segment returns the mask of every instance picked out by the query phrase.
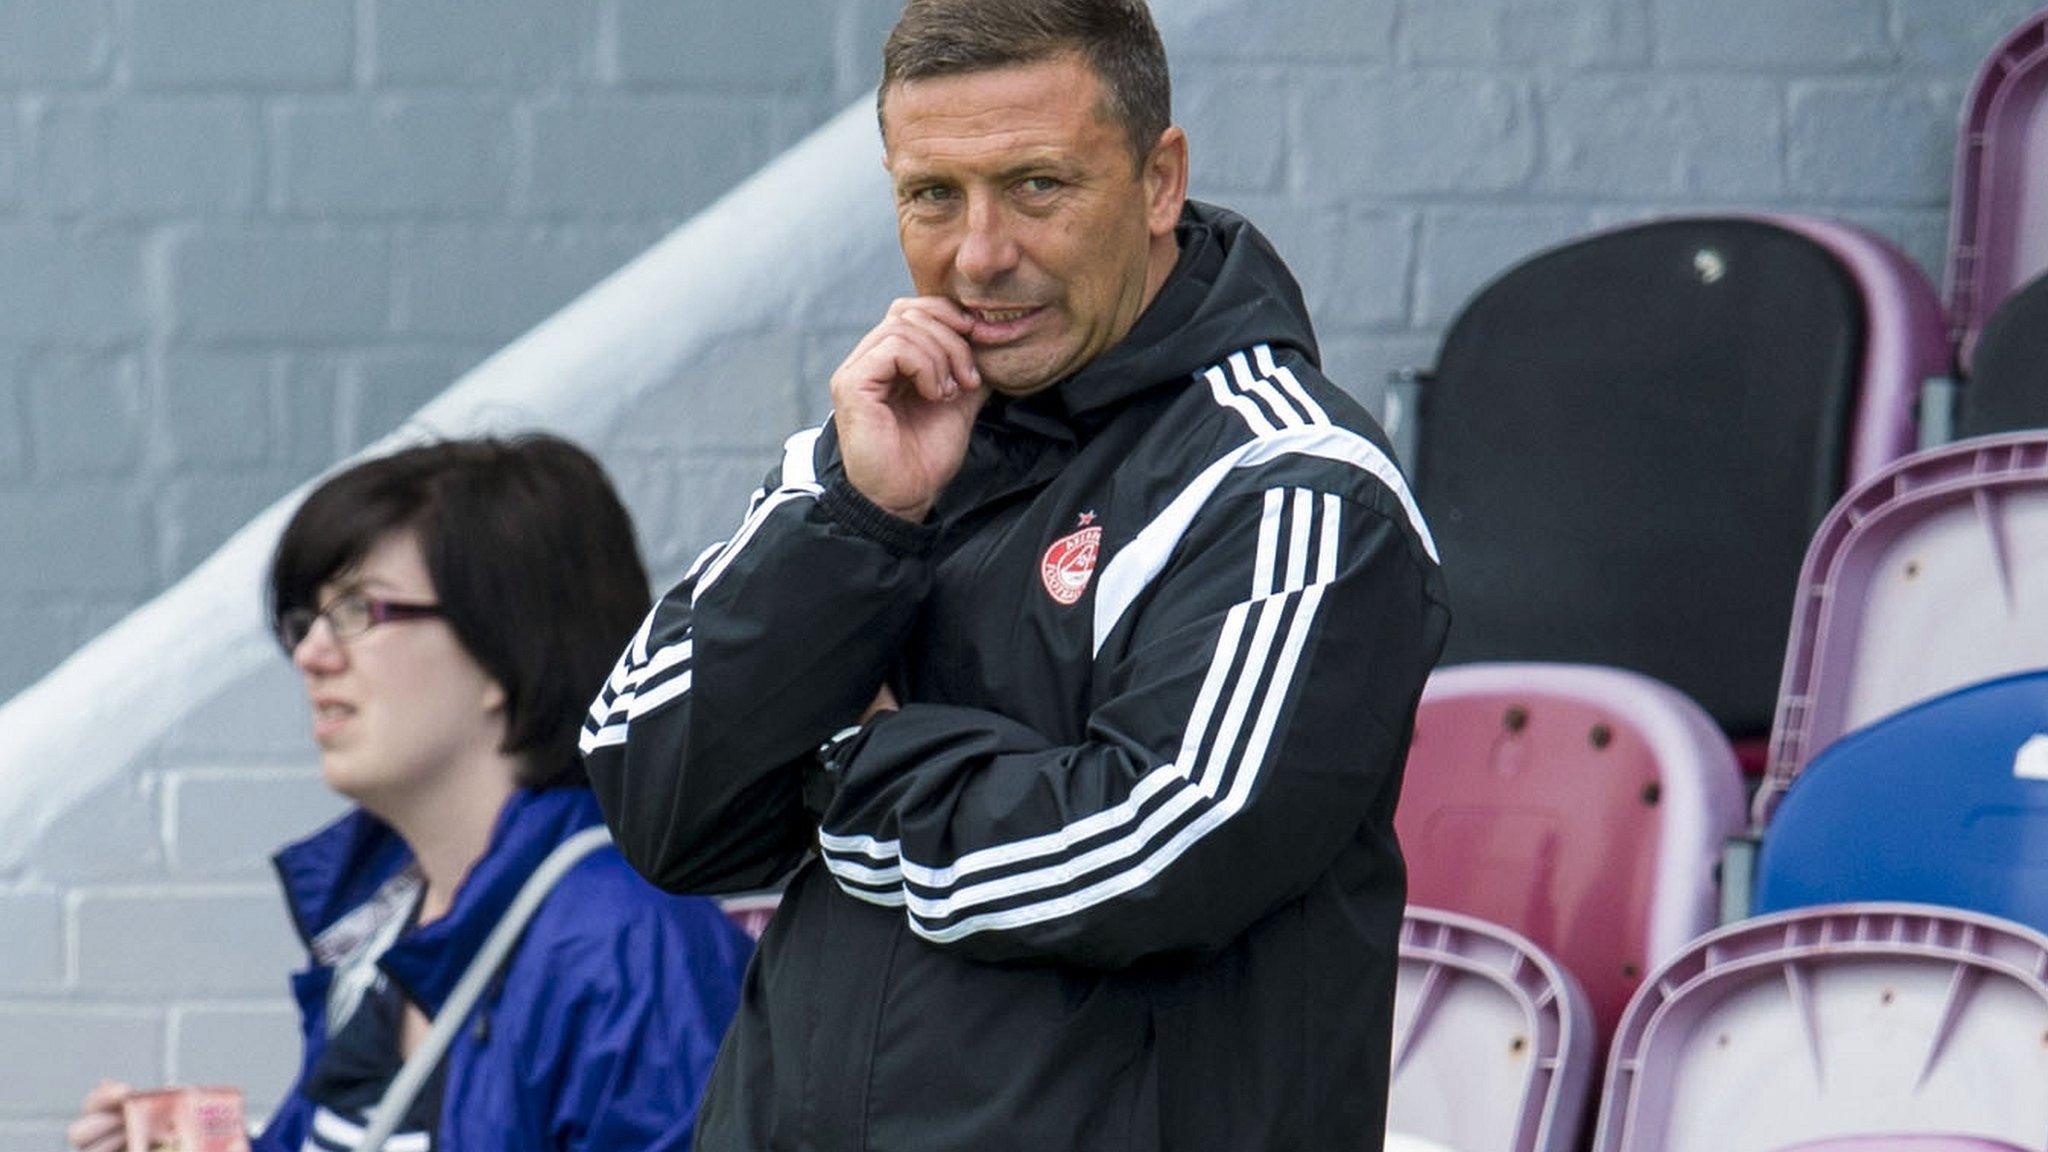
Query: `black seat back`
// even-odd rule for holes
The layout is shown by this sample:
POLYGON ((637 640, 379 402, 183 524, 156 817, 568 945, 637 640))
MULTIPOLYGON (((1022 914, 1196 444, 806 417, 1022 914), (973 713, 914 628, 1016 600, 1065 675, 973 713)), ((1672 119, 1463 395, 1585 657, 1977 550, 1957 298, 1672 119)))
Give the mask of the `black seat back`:
POLYGON ((1447 334, 1434 383, 1423 392, 1417 463, 1419 493, 1444 556, 1455 618, 1444 662, 1538 659, 1616 665, 1662 679, 1697 699, 1734 737, 1762 735, 1770 725, 1798 574, 1810 534, 1840 492, 1863 346, 1864 306, 1855 282, 1827 250, 1793 231, 1760 221, 1681 218, 1593 236, 1532 258, 1501 276, 1469 302, 1447 334))
POLYGON ((1955 426, 1957 438, 1997 433, 2048 428, 2048 274, 2035 279, 2005 299, 1981 331, 1971 359, 1971 373, 1958 398, 1955 426))

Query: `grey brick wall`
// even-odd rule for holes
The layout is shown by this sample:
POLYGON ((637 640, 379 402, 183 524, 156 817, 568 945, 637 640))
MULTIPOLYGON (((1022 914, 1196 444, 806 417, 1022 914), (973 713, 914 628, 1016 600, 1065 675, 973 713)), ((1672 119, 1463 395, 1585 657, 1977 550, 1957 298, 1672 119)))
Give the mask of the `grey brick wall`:
POLYGON ((772 21, 758 5, 718 0, 0 0, 0 628, 0 700, 32 682, 105 624, 177 579, 252 513, 316 470, 388 431, 453 379, 701 208, 872 83, 891 8, 875 1, 779 0, 772 21))
MULTIPOLYGON (((0 0, 0 638, 0 698, 182 573, 291 484, 389 430, 453 379, 649 243, 868 86, 894 0, 790 0, 772 22, 735 0, 0 0)), ((1443 327, 1472 290, 1532 250, 1606 223, 1669 210, 1766 206, 1835 215, 1879 228, 1939 276, 1957 103, 1979 58, 2036 0, 1154 0, 1177 68, 1178 114, 1193 135, 1197 193, 1241 208, 1267 228, 1304 280, 1333 375, 1374 404, 1387 369, 1430 362, 1443 327)), ((294 947, 263 863, 268 850, 339 811, 317 783, 295 683, 281 661, 200 702, 150 752, 44 829, 25 866, 0 874, 0 1151, 54 1147, 75 1101, 98 1075, 240 1082, 260 1109, 283 1087, 293 1049, 280 983, 294 947)), ((903 280, 894 257, 877 257, 818 290, 787 324, 715 347, 598 441, 635 510, 657 578, 667 579, 729 523, 787 429, 822 412, 823 379, 903 280)))

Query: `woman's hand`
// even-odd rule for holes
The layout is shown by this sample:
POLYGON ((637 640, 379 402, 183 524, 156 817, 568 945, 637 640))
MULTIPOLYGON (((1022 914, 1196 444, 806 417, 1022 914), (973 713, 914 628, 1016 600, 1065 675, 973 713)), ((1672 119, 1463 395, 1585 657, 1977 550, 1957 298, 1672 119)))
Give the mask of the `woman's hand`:
POLYGON ((84 1152, 123 1152, 126 1145, 122 1105, 133 1090, 129 1085, 104 1079, 85 1097, 79 1117, 67 1128, 67 1137, 71 1148, 84 1152))

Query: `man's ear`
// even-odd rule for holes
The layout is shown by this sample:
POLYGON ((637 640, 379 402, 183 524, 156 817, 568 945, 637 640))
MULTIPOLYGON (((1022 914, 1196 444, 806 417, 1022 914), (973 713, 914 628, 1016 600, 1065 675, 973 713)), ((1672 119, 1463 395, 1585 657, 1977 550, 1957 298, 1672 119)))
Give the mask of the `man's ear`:
POLYGON ((1146 194, 1148 231, 1155 237, 1171 235, 1179 220, 1186 199, 1189 161, 1187 137, 1179 126, 1169 126, 1161 135, 1144 161, 1141 176, 1146 194))

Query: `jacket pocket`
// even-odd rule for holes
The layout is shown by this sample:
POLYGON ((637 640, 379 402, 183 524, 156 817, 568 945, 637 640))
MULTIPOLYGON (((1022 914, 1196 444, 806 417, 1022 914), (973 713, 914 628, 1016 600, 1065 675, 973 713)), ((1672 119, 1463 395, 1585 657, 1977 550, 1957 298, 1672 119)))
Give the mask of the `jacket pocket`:
POLYGON ((1156 1142, 1132 1143, 1156 1131, 1156 1120, 1140 1113, 1150 1106, 1153 1052, 1150 1018, 1141 994, 1113 975, 1036 966, 992 966, 964 962, 917 940, 904 941, 884 993, 867 1089, 867 1147, 875 1152, 1045 1152, 1054 1149, 1082 1152, 1150 1152, 1156 1142))
POLYGON ((1157 1113, 1161 1147, 1179 1152, 1205 1152, 1209 1149, 1311 1150, 1318 1147, 1304 1137, 1312 1071, 1307 1065, 1307 920, 1298 902, 1273 914, 1227 948, 1203 960, 1154 973, 1150 988, 1159 1061, 1157 1113))

